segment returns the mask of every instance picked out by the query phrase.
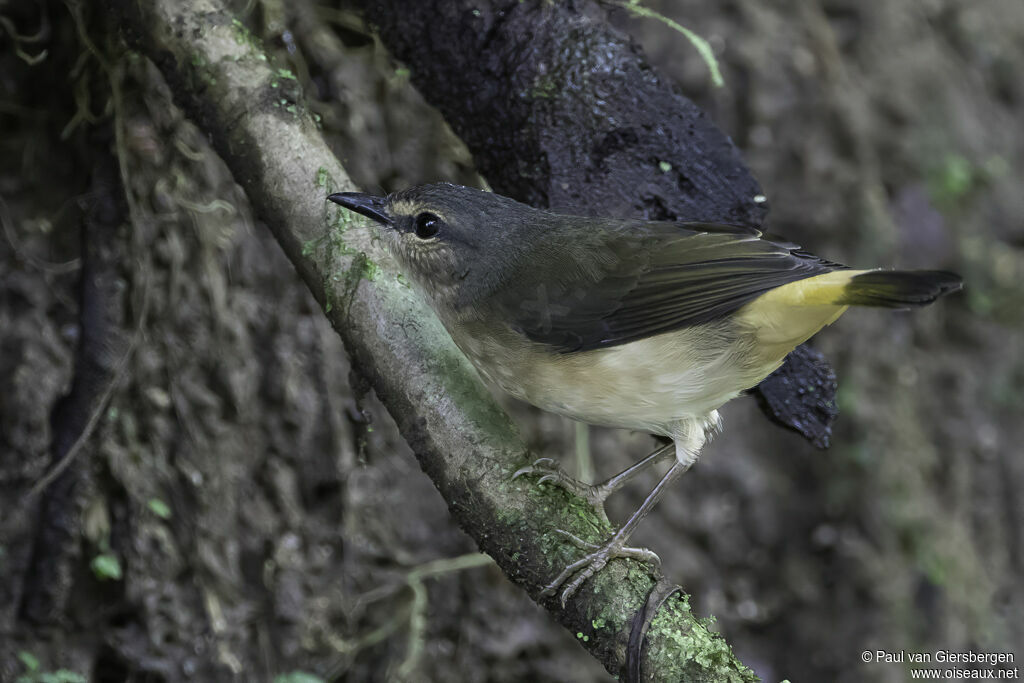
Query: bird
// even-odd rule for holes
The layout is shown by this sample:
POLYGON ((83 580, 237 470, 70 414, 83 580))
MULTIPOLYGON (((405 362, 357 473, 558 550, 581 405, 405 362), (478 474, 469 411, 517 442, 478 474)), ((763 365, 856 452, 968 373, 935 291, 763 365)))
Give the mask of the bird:
POLYGON ((577 482, 545 457, 517 471, 513 477, 533 475, 585 497, 603 517, 605 499, 652 464, 675 457, 670 467, 633 515, 604 544, 592 544, 563 531, 568 540, 589 552, 569 565, 545 587, 543 594, 560 593, 563 606, 589 578, 619 556, 660 563, 653 551, 626 545, 635 528, 676 480, 694 465, 708 439, 722 427, 719 408, 773 373, 791 351, 854 306, 904 309, 923 306, 963 287, 959 275, 941 270, 857 270, 819 257, 786 240, 751 227, 708 222, 681 222, 575 216, 538 209, 492 192, 446 183, 416 186, 383 196, 354 192, 331 193, 328 200, 377 222, 381 239, 405 273, 423 293, 454 342, 484 379, 537 408, 590 424, 644 431, 671 441, 637 463, 599 485, 577 482))

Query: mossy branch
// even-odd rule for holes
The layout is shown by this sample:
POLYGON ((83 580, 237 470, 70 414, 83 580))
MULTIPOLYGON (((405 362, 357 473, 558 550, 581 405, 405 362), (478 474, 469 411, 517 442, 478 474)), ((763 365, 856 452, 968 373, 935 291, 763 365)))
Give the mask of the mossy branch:
MULTIPOLYGON (((632 561, 614 561, 563 609, 555 598, 540 598, 541 587, 580 552, 554 531, 560 527, 590 541, 602 541, 610 532, 606 522, 597 518, 587 503, 560 490, 511 479, 512 472, 533 460, 522 440, 433 315, 403 281, 367 225, 324 199, 329 192, 356 189, 324 142, 294 77, 270 64, 258 41, 218 2, 211 0, 155 0, 141 4, 132 0, 106 0, 110 10, 123 17, 129 41, 157 64, 179 103, 210 139, 340 334, 357 368, 375 389, 463 529, 494 559, 506 575, 550 611, 612 673, 620 672, 635 613, 641 609, 655 581, 646 567, 632 561)), ((734 658, 726 642, 692 614, 685 598, 668 599, 649 629, 642 667, 648 680, 750 681, 755 676, 734 658)))

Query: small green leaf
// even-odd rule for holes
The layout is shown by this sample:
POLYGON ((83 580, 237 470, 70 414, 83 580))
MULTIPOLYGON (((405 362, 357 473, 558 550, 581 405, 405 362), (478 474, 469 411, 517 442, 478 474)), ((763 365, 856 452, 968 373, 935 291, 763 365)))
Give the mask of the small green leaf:
POLYGON ((162 519, 166 520, 171 518, 172 514, 171 510, 167 503, 158 498, 153 498, 148 501, 147 505, 150 511, 162 519))
POLYGON ((324 679, 313 674, 302 671, 295 671, 285 674, 280 674, 273 679, 273 683, 324 683, 324 679))
POLYGON ((672 170, 672 166, 669 162, 661 161, 658 165, 660 170, 664 173, 666 173, 672 170))
POLYGON ((38 670, 40 665, 38 658, 28 651, 20 651, 17 655, 18 658, 28 671, 33 672, 38 670))
POLYGON ((118 558, 111 554, 104 553, 96 556, 89 565, 97 579, 101 580, 120 580, 122 577, 122 569, 118 558))
POLYGON ((44 672, 39 675, 39 679, 40 683, 88 683, 87 679, 82 675, 76 672, 65 669, 60 669, 53 672, 44 672))

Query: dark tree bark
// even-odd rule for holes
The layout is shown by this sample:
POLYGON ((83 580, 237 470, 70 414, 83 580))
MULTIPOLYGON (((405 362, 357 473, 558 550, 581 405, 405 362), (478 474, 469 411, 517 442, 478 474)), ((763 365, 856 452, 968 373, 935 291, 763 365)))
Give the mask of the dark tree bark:
POLYGON ((89 456, 94 447, 88 442, 95 413, 102 409, 115 374, 122 318, 122 297, 118 287, 118 270, 122 257, 118 232, 125 219, 123 192, 113 151, 113 129, 108 124, 93 132, 89 157, 93 165, 90 193, 81 225, 81 266, 79 292, 78 341, 71 390, 58 400, 51 414, 52 443, 50 471, 53 481, 39 492, 40 500, 25 501, 38 508, 37 523, 30 563, 23 589, 20 616, 36 624, 55 625, 66 612, 75 569, 81 557, 82 510, 90 480, 89 456))
POLYGON ((646 61, 636 44, 608 25, 602 9, 590 0, 563 2, 493 0, 489 2, 454 1, 359 0, 365 14, 391 52, 410 67, 414 84, 441 112, 472 151, 478 168, 496 191, 536 206, 595 215, 635 216, 651 219, 707 220, 758 226, 767 214, 765 204, 754 200, 762 192, 732 143, 693 102, 675 91, 646 61))

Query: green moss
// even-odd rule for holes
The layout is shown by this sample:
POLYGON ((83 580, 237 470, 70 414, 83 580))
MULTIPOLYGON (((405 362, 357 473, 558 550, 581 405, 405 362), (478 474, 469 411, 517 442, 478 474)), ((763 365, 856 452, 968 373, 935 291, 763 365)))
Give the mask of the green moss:
POLYGON ((335 186, 334 180, 333 178, 327 169, 321 166, 317 170, 314 182, 315 182, 316 186, 331 191, 335 186))
POLYGON ((527 96, 532 99, 548 99, 553 97, 560 92, 557 81, 549 74, 545 74, 540 76, 536 79, 532 88, 527 92, 527 96))
POLYGON ((496 519, 504 526, 512 527, 520 525, 523 519, 517 510, 506 508, 501 508, 496 510, 495 515, 496 519))
MULTIPOLYGON (((354 224, 351 212, 338 207, 329 223, 327 232, 324 236, 304 243, 302 253, 307 256, 320 247, 326 238, 334 263, 341 263, 348 259, 352 259, 349 267, 343 271, 326 276, 323 284, 326 292, 331 293, 331 282, 340 282, 342 289, 341 297, 347 301, 346 309, 351 303, 354 292, 360 280, 365 279, 373 281, 379 279, 383 271, 377 263, 372 260, 363 252, 349 245, 344 236, 354 224)), ((331 193, 337 184, 325 167, 319 167, 314 180, 315 186, 331 193)))
POLYGON ((351 227, 353 219, 347 215, 339 215, 335 219, 331 226, 329 234, 331 246, 337 256, 342 257, 355 255, 357 250, 348 245, 345 239, 344 235, 351 227))
POLYGON ((383 271, 377 263, 368 258, 367 257, 364 276, 371 281, 375 281, 379 279, 383 271))
POLYGON ((730 647, 721 635, 708 631, 704 624, 694 619, 690 628, 679 627, 686 620, 680 620, 679 610, 692 619, 688 596, 683 595, 678 601, 676 610, 664 609, 652 622, 648 635, 648 641, 670 651, 666 653, 651 652, 653 656, 663 659, 665 654, 671 655, 682 671, 690 669, 695 665, 707 673, 710 680, 733 681, 754 681, 758 680, 751 670, 736 661, 730 647))
POLYGON ((254 36, 243 23, 237 19, 232 19, 232 33, 236 44, 248 47, 250 50, 262 53, 262 46, 258 38, 254 36))
MULTIPOLYGON (((374 281, 380 278, 383 271, 377 263, 372 260, 363 252, 348 244, 344 236, 354 224, 353 214, 337 206, 333 216, 329 221, 327 232, 322 236, 304 243, 302 250, 303 256, 308 256, 325 244, 330 251, 331 262, 338 264, 351 260, 348 268, 324 276, 324 289, 328 294, 329 300, 326 310, 331 311, 330 298, 333 290, 332 283, 341 283, 340 298, 347 302, 345 308, 351 305, 355 290, 362 279, 374 281)), ((321 166, 317 169, 314 179, 314 186, 329 193, 337 187, 336 181, 326 168, 321 166)))
POLYGON ((192 55, 190 61, 193 68, 191 72, 191 78, 199 83, 209 86, 215 85, 217 81, 208 62, 201 54, 196 53, 192 55))
POLYGON ((481 430, 494 433, 501 433, 507 429, 508 417, 491 401, 483 401, 479 399, 486 391, 475 374, 469 371, 464 357, 448 345, 438 346, 438 353, 431 359, 438 371, 438 376, 442 378, 443 386, 439 388, 443 394, 454 398, 460 405, 464 406, 467 419, 479 425, 481 430))

